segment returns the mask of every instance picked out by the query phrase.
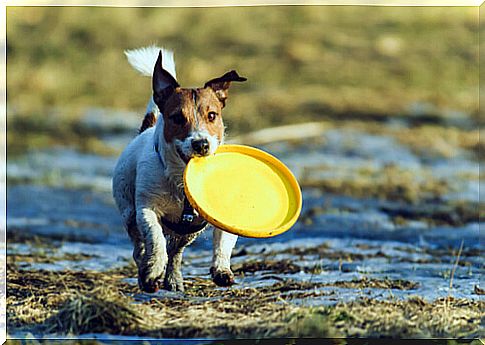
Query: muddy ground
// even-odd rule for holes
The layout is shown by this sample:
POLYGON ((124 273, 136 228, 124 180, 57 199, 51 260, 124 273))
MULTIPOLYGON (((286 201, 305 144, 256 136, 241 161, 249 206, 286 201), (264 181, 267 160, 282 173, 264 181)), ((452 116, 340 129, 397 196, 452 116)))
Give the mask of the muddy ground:
MULTIPOLYGON (((483 238, 479 231, 479 177, 476 132, 467 128, 423 125, 411 130, 408 123, 392 121, 377 126, 350 120, 338 122, 320 122, 238 137, 231 140, 257 146, 277 156, 291 168, 301 183, 304 201, 301 217, 290 231, 267 240, 240 238, 233 254, 232 266, 238 283, 230 288, 218 288, 209 279, 211 231, 207 231, 185 252, 183 269, 186 288, 185 294, 162 291, 152 294, 141 293, 136 284, 136 270, 131 258, 131 244, 122 227, 111 196, 111 173, 117 154, 93 154, 66 147, 32 151, 8 161, 7 220, 7 329, 10 337, 56 337, 68 335, 109 339, 142 338, 203 338, 316 336, 333 337, 351 336, 368 337, 451 337, 469 338, 485 336, 483 325, 483 238), (423 146, 431 132, 434 139, 423 146)), ((133 137, 137 114, 131 114, 123 127, 113 131, 109 122, 96 120, 97 116, 86 116, 85 121, 100 134, 106 152, 117 152, 133 137)))

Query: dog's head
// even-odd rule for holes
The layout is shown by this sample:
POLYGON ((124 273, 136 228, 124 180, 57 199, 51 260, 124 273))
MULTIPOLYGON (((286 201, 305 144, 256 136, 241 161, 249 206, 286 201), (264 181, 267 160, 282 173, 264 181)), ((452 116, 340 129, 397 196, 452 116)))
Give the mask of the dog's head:
POLYGON ((159 135, 163 135, 163 140, 176 151, 180 158, 186 163, 194 156, 206 156, 214 153, 223 140, 224 136, 224 126, 221 112, 225 105, 230 85, 233 81, 241 82, 247 79, 238 75, 236 71, 231 71, 218 78, 213 79, 205 83, 203 88, 182 88, 171 74, 162 67, 162 54, 160 53, 154 68, 152 81, 154 101, 157 105, 163 117, 163 131, 158 131, 159 135))

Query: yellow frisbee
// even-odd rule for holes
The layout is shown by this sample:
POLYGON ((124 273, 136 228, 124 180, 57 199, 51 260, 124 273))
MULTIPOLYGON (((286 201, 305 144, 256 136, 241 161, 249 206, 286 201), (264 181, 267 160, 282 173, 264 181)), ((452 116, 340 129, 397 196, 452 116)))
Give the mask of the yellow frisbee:
POLYGON ((263 151, 248 146, 238 145, 221 145, 213 156, 192 158, 187 165, 184 176, 185 193, 190 203, 199 213, 207 221, 222 230, 245 237, 265 238, 280 234, 289 229, 297 220, 301 211, 302 203, 301 191, 296 179, 289 169, 280 161, 273 156, 263 151))

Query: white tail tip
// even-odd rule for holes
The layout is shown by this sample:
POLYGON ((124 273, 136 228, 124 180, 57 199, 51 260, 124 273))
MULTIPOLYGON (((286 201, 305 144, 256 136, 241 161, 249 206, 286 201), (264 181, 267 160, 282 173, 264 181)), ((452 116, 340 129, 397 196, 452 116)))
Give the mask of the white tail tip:
POLYGON ((174 59, 173 52, 169 50, 152 45, 152 46, 145 47, 131 50, 127 50, 124 52, 127 58, 129 63, 138 71, 145 76, 152 76, 153 70, 158 57, 160 51, 162 51, 162 64, 163 68, 171 74, 175 79, 176 77, 175 64, 174 59))

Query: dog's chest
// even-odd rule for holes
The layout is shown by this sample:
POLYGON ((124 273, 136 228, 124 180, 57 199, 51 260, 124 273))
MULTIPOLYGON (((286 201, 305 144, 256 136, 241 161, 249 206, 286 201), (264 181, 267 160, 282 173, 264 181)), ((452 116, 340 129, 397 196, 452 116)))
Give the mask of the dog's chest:
POLYGON ((163 226, 164 230, 169 230, 173 231, 179 235, 187 235, 193 232, 197 232, 201 230, 200 226, 205 226, 202 224, 206 224, 205 220, 196 213, 195 216, 191 222, 187 224, 182 222, 183 216, 187 212, 193 215, 193 209, 187 211, 183 203, 178 200, 172 199, 162 201, 159 205, 159 213, 158 211, 159 223, 163 226))
POLYGON ((178 196, 170 194, 169 192, 162 192, 155 196, 152 201, 156 210, 155 210, 159 217, 163 217, 162 216, 171 220, 175 220, 179 218, 183 210, 183 198, 181 201, 178 196))

